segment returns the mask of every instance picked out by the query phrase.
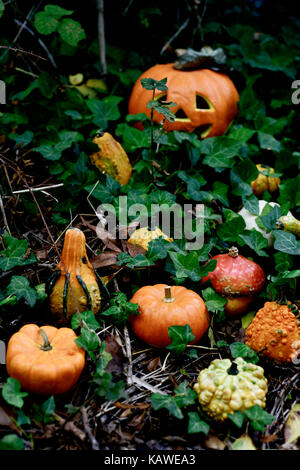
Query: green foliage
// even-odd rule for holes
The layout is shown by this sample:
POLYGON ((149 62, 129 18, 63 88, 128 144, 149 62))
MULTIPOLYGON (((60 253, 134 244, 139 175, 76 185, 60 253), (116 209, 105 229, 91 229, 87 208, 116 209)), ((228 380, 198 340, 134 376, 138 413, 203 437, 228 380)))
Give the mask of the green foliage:
POLYGON ((258 405, 255 405, 250 408, 243 411, 243 412, 239 411, 235 411, 233 414, 229 414, 228 417, 238 428, 242 427, 246 419, 249 423, 253 430, 263 432, 266 426, 270 425, 277 418, 264 410, 258 405))
POLYGON ((165 348, 176 354, 180 354, 184 352, 187 344, 193 341, 195 337, 189 325, 187 323, 185 326, 177 325, 172 326, 168 328, 168 334, 171 340, 171 344, 165 348))
POLYGON ((179 419, 183 419, 184 415, 181 409, 193 404, 194 404, 197 396, 196 392, 189 388, 185 382, 183 382, 174 390, 174 394, 173 396, 156 393, 152 394, 150 398, 152 406, 154 410, 158 410, 163 408, 167 409, 170 414, 175 417, 179 419))
POLYGON ((33 253, 29 252, 28 256, 28 243, 26 239, 20 240, 5 233, 2 237, 6 248, 0 252, 1 256, 0 261, 0 268, 4 271, 8 271, 13 268, 17 266, 24 266, 35 263, 36 259, 33 253))
POLYGON ((120 325, 124 324, 128 319, 129 315, 138 315, 139 313, 138 309, 140 305, 129 302, 125 294, 121 292, 118 292, 111 295, 109 308, 101 312, 101 316, 107 317, 113 324, 120 325))
POLYGON ((29 393, 21 391, 21 386, 20 382, 16 379, 9 377, 8 377, 2 388, 2 396, 5 401, 9 404, 17 408, 22 408, 24 404, 24 402, 23 398, 29 395, 27 394, 29 393))

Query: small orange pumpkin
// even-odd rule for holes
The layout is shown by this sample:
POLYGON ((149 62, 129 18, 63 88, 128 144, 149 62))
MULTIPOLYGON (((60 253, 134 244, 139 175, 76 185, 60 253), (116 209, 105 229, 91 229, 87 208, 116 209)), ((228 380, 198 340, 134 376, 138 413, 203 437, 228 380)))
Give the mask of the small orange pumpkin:
POLYGON ((140 314, 129 317, 134 332, 139 339, 152 346, 164 348, 171 343, 168 333, 168 327, 179 325, 183 326, 188 324, 195 336, 195 343, 202 337, 209 327, 209 317, 206 305, 203 300, 197 293, 182 286, 168 286, 164 284, 159 284, 151 286, 145 286, 139 289, 132 297, 131 302, 139 305, 140 314))
POLYGON ((254 351, 260 351, 266 356, 280 362, 291 362, 295 354, 295 344, 299 344, 300 338, 300 328, 299 321, 296 317, 299 312, 298 308, 290 303, 287 305, 281 305, 273 301, 265 303, 263 308, 258 311, 251 323, 246 330, 246 344, 251 347, 254 351), (294 309, 295 313, 291 310, 294 309))
MULTIPOLYGON (((152 78, 157 81, 167 78, 167 93, 156 90, 154 99, 174 102, 178 105, 171 108, 176 117, 174 122, 164 121, 164 128, 168 131, 175 130, 192 132, 198 128, 202 138, 223 135, 238 111, 237 103, 240 98, 235 86, 227 75, 207 69, 185 71, 176 69, 171 63, 156 65, 144 72, 135 83, 130 97, 128 109, 129 114, 145 113, 149 118, 152 112, 146 105, 152 98, 152 91, 144 89, 139 81, 144 78, 152 78)), ((162 115, 154 111, 153 120, 159 124, 162 120, 162 115)), ((136 126, 141 128, 140 123, 136 126)))
POLYGON ((35 324, 27 324, 17 332, 11 336, 7 346, 6 363, 7 372, 13 378, 19 380, 23 389, 33 393, 44 395, 53 395, 65 393, 76 383, 83 370, 85 363, 85 352, 74 341, 77 337, 73 330, 69 328, 62 328, 58 329, 52 326, 46 326, 40 327, 35 324))
POLYGON ((278 188, 280 183, 280 178, 271 176, 273 172, 274 174, 274 169, 265 165, 261 164, 257 164, 256 166, 259 172, 257 177, 251 184, 252 189, 254 194, 258 196, 262 195, 264 191, 268 191, 271 193, 275 192, 278 188), (266 175, 269 171, 269 176, 266 175))
POLYGON ((82 312, 86 310, 91 310, 95 315, 99 312, 101 304, 101 297, 96 274, 93 267, 88 259, 85 244, 86 241, 84 233, 78 228, 71 228, 66 231, 61 259, 54 274, 54 278, 51 278, 47 286, 47 291, 50 301, 50 309, 52 313, 58 316, 61 321, 69 320, 77 311, 82 312))

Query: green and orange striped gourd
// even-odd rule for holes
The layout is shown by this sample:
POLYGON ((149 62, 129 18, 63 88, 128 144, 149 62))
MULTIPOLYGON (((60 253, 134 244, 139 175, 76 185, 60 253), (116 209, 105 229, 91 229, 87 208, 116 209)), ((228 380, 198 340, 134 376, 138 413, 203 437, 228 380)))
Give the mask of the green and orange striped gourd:
POLYGON ((95 314, 99 312, 101 304, 101 296, 96 273, 88 258, 85 243, 86 241, 84 233, 78 228, 71 228, 66 231, 61 259, 56 270, 50 278, 47 284, 47 292, 49 296, 50 307, 51 313, 58 316, 59 320, 65 322, 69 320, 75 313, 90 310, 95 314))

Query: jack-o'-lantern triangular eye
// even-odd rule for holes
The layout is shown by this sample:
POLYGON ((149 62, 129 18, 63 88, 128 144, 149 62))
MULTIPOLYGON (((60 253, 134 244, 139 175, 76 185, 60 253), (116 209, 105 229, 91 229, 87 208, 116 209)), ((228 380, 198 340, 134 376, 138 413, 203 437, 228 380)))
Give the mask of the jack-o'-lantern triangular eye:
POLYGON ((196 94, 196 101, 195 106, 197 110, 206 110, 213 109, 213 107, 209 100, 203 96, 199 94, 196 94))
POLYGON ((175 119, 184 119, 189 120, 188 116, 186 114, 182 108, 178 108, 174 113, 176 117, 175 119))

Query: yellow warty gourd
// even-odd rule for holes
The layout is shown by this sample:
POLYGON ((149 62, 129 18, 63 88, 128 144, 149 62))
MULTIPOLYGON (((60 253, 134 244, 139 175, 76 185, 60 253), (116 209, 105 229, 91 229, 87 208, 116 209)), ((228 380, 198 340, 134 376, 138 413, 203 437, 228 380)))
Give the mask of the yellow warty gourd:
POLYGON ((250 408, 255 405, 265 408, 267 389, 267 380, 264 376, 264 372, 263 367, 245 361, 239 357, 232 362, 228 359, 217 359, 211 362, 210 366, 200 372, 194 388, 198 395, 198 399, 204 411, 211 417, 217 421, 224 421, 228 416, 236 411, 242 411, 250 408))
POLYGON ((125 151, 119 142, 116 141, 112 135, 107 132, 102 133, 100 130, 92 141, 99 146, 99 151, 90 155, 90 161, 103 173, 107 174, 112 178, 118 181, 122 185, 126 185, 130 180, 132 172, 132 167, 125 151))
POLYGON ((168 238, 158 227, 153 230, 149 230, 146 226, 136 230, 131 236, 127 242, 139 246, 143 248, 147 251, 149 243, 153 240, 162 237, 166 240, 170 242, 174 241, 173 240, 172 238, 168 238))

